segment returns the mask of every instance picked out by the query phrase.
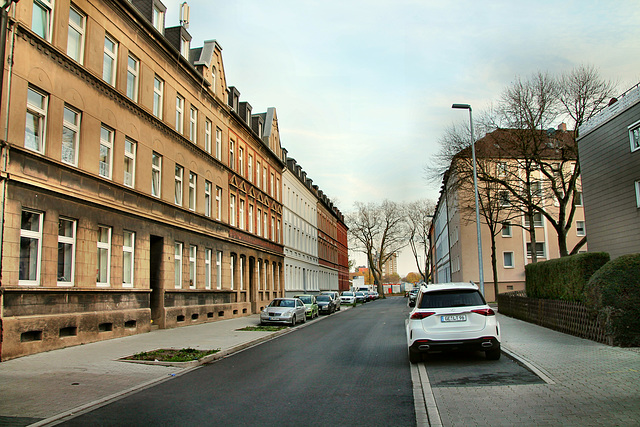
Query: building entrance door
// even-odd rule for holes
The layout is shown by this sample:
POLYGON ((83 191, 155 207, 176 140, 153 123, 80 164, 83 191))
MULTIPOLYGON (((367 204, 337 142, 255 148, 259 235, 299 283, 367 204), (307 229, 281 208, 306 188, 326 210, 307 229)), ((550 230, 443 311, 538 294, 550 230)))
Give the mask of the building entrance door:
POLYGON ((162 273, 163 245, 164 247, 163 237, 151 235, 150 238, 150 287, 151 291, 150 298, 150 303, 151 317, 153 324, 161 328, 165 328, 164 321, 164 306, 163 302, 164 298, 164 290, 162 287, 162 273))

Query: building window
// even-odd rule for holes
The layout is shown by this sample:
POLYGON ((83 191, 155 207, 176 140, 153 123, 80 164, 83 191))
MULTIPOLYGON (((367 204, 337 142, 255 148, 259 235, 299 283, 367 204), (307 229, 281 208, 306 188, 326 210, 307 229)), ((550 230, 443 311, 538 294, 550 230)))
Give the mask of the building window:
POLYGON ((135 233, 130 231, 125 230, 123 234, 123 287, 133 287, 134 279, 134 271, 135 249, 135 233))
POLYGON ((196 191, 197 177, 195 173, 191 172, 189 174, 189 190, 188 199, 189 209, 193 211, 197 210, 196 209, 196 191))
POLYGON ((253 226, 254 220, 253 216, 254 206, 250 204, 249 203, 248 218, 248 231, 251 233, 253 233, 254 229, 254 224, 253 226))
POLYGON ((281 222, 278 218, 276 226, 276 239, 277 243, 281 243, 280 239, 281 229, 281 222))
POLYGON ((84 41, 86 20, 86 16, 80 12, 73 6, 71 6, 69 12, 69 26, 68 30, 67 53, 69 56, 77 62, 82 64, 83 60, 84 46, 84 41))
POLYGON ((175 127, 176 131, 177 131, 182 134, 183 130, 183 123, 184 103, 184 99, 181 95, 177 95, 176 100, 176 114, 175 121, 176 119, 175 127))
POLYGON ((174 285, 176 289, 180 289, 182 286, 182 256, 183 244, 180 242, 176 242, 174 246, 174 285))
POLYGON ((243 229, 244 231, 245 227, 245 217, 244 213, 245 205, 245 201, 241 199, 239 205, 239 228, 243 229))
POLYGON ((216 288, 221 290, 222 286, 222 251, 217 251, 216 254, 216 288))
POLYGON ((270 176, 271 180, 270 181, 270 191, 269 195, 272 197, 275 197, 274 187, 275 183, 274 175, 273 172, 270 176))
POLYGON ((636 201, 637 208, 640 208, 640 181, 635 181, 635 185, 636 201))
POLYGON ((215 198, 216 204, 216 218, 217 220, 221 220, 222 206, 221 202, 222 198, 222 188, 218 187, 216 187, 216 194, 215 198))
POLYGON ((106 178, 111 179, 112 165, 112 158, 114 134, 114 131, 110 129, 103 125, 101 128, 100 141, 99 164, 99 175, 106 178))
POLYGON ((230 140, 229 145, 229 166, 233 171, 235 168, 235 161, 234 156, 235 142, 232 140, 230 140))
POLYGON ((164 11, 157 6, 158 5, 153 5, 152 18, 152 25, 162 34, 164 34, 164 11))
POLYGON ((192 106, 191 108, 190 106, 190 121, 189 136, 190 140, 193 144, 197 144, 197 132, 198 128, 197 124, 198 120, 198 110, 192 106))
POLYGON ((211 191, 212 185, 210 181, 205 181, 205 216, 210 217, 211 215, 211 201, 212 203, 211 191))
POLYGON ((110 286, 110 263, 111 241, 111 228, 104 226, 98 226, 97 253, 97 276, 96 280, 98 286, 110 286))
POLYGON ((115 87, 117 64, 117 53, 118 43, 110 36, 106 34, 104 42, 103 69, 103 80, 109 84, 115 87))
POLYGON ((189 285, 190 289, 196 289, 196 274, 197 270, 196 268, 197 262, 196 264, 197 256, 197 246, 189 246, 189 285))
POLYGON ((234 290, 234 286, 235 266, 235 255, 233 254, 231 254, 230 259, 230 289, 233 290, 234 290))
POLYGON ((30 87, 29 86, 27 96, 27 108, 25 134, 25 148, 44 154, 48 96, 30 87))
POLYGON ((211 283, 212 255, 212 250, 206 247, 205 252, 205 289, 211 289, 211 283))
POLYGON ((212 123, 209 119, 205 119, 205 151, 211 154, 212 142, 212 123))
POLYGON ((182 206, 183 200, 183 176, 184 170, 182 166, 176 164, 175 167, 175 180, 174 178, 175 183, 174 200, 176 205, 182 206))
POLYGON ((499 196, 499 202, 500 206, 510 206, 510 201, 509 192, 505 190, 501 190, 503 191, 499 191, 498 198, 499 196))
POLYGON ((128 138, 125 138, 124 163, 124 173, 123 182, 126 186, 134 188, 135 184, 135 174, 136 156, 137 144, 133 141, 128 138))
POLYGON ((246 259, 242 255, 239 259, 239 280, 240 290, 244 290, 244 260, 246 259))
POLYGON ((126 96, 132 100, 137 102, 138 94, 138 89, 139 67, 139 60, 130 54, 128 57, 127 70, 126 96))
POLYGON ((253 158, 251 154, 248 155, 248 160, 247 165, 248 171, 247 171, 249 183, 253 181, 253 158))
POLYGON ((256 158, 256 187, 259 188, 261 187, 260 171, 261 171, 260 163, 256 158))
POLYGON ((235 226, 236 224, 236 220, 235 195, 230 195, 230 207, 229 205, 230 212, 230 216, 229 221, 231 226, 235 226))
POLYGON ((61 160, 65 163, 75 166, 77 166, 78 147, 80 131, 81 114, 65 104, 63 114, 63 125, 61 147, 61 160))
POLYGON ((510 221, 507 221, 502 223, 502 233, 501 231, 502 237, 512 237, 512 226, 510 221))
POLYGON ((512 252, 503 252, 503 267, 506 268, 514 268, 514 253, 512 252))
POLYGON ((531 193, 532 197, 542 197, 543 193, 542 186, 542 182, 540 181, 535 181, 531 183, 531 193))
POLYGON ((76 221, 68 219, 61 218, 59 219, 58 242, 58 253, 57 276, 57 281, 58 285, 67 286, 72 286, 74 281, 75 249, 74 251, 76 236, 76 221))
POLYGON ((256 219, 257 217, 256 226, 256 233, 259 237, 261 234, 261 223, 262 213, 261 209, 258 208, 257 210, 257 214, 256 219))
MULTIPOLYGON (((544 242, 536 242, 536 254, 537 258, 545 258, 545 251, 544 242)), ((531 242, 527 243, 527 257, 530 258, 532 257, 531 246, 531 242)))
POLYGON ((239 147, 238 150, 238 169, 241 176, 244 176, 244 157, 243 153, 244 151, 242 147, 239 147))
POLYGON ((263 230, 264 236, 262 237, 268 238, 268 215, 266 211, 263 216, 263 230))
POLYGON ((215 67, 212 67, 211 70, 211 89, 214 95, 216 94, 216 71, 215 67))
POLYGON ((161 196, 161 178, 162 156, 155 152, 152 152, 152 186, 151 188, 152 196, 159 197, 161 196))
POLYGON ((270 228, 271 236, 271 240, 274 241, 276 240, 275 229, 275 222, 273 217, 271 217, 271 230, 270 228))
POLYGON ((34 0, 32 14, 32 25, 31 29, 38 35, 47 41, 51 41, 53 7, 51 2, 47 0, 34 0))
POLYGON ((266 191, 267 181, 267 169, 265 166, 263 169, 262 183, 263 185, 263 191, 266 191))
POLYGON ((498 177, 505 177, 507 172, 507 163, 505 162, 498 162, 496 165, 496 170, 498 177))
POLYGON ((277 201, 281 200, 280 199, 280 182, 279 178, 276 179, 275 196, 277 201))
MULTIPOLYGON (((534 227, 543 227, 543 217, 541 213, 540 212, 536 212, 533 216, 534 220, 534 227)), ((525 214, 524 221, 524 227, 527 228, 529 227, 529 217, 525 214)))
POLYGON ((221 153, 222 135, 222 131, 218 128, 216 126, 216 136, 215 134, 216 140, 216 147, 215 155, 218 160, 221 160, 221 153))
POLYGON ((574 198, 574 205, 577 206, 582 206, 583 204, 582 192, 580 191, 575 191, 574 198))
POLYGON ((576 235, 579 236, 584 236, 586 235, 585 222, 586 221, 576 221, 576 235))
POLYGON ((155 76, 154 81, 154 85, 153 108, 153 115, 160 119, 164 118, 163 117, 163 97, 164 81, 159 78, 160 77, 155 76))
POLYGON ((640 123, 637 122, 635 123, 629 127, 629 136, 630 140, 631 152, 633 152, 640 149, 640 123))
POLYGON ((189 59, 190 42, 182 36, 180 39, 180 49, 181 55, 185 58, 189 59))
POLYGON ((21 214, 20 245, 19 276, 19 284, 24 285, 39 285, 41 257, 42 234, 43 224, 43 214, 38 212, 23 210, 21 214))

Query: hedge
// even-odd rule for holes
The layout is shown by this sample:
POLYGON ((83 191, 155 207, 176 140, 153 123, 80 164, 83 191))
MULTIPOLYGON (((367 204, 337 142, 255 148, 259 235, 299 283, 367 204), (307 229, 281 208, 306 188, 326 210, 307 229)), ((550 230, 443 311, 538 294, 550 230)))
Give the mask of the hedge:
POLYGON ((535 298, 584 302, 584 288, 593 274, 610 260, 609 254, 604 252, 596 252, 592 253, 585 253, 526 265, 525 269, 526 277, 526 291, 528 297, 535 298))

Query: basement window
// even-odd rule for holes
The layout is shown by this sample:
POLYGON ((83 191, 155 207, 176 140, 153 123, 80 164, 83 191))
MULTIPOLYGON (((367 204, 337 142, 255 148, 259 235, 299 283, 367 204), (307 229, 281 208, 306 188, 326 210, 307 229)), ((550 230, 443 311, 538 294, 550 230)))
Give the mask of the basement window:
POLYGON ((34 331, 29 331, 21 333, 21 342, 27 342, 42 341, 42 330, 32 330, 34 331))

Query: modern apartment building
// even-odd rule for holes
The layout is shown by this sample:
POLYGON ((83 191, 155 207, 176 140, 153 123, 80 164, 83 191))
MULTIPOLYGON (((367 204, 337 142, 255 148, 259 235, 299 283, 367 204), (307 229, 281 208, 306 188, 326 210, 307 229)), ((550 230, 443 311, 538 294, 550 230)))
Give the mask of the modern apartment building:
POLYGON ((579 128, 579 146, 586 219, 589 231, 589 250, 608 252, 612 258, 631 253, 640 253, 640 86, 636 85, 610 103, 608 107, 579 128))
MULTIPOLYGON (((445 174, 430 233, 433 280, 437 283, 454 281, 479 283, 479 265, 472 179, 468 176, 458 177, 454 167, 445 174)), ((532 250, 536 251, 537 260, 541 261, 560 257, 560 250, 556 232, 546 217, 540 213, 534 215, 535 245, 533 250, 525 214, 513 208, 508 193, 498 187, 494 190, 479 183, 479 196, 485 207, 492 205, 499 210, 497 218, 499 224, 495 238, 497 272, 499 293, 515 290, 524 290, 525 278, 525 266, 532 261, 532 250)), ((493 157, 488 155, 502 139, 493 134, 489 134, 475 143, 479 153, 478 162, 483 164, 483 169, 499 175, 509 169, 513 175, 523 174, 522 163, 515 158, 493 157)), ((482 213, 480 216, 485 299, 495 302, 494 281, 491 256, 491 232, 482 213)), ((554 217, 558 217, 558 203, 549 195, 542 196, 550 186, 547 178, 538 170, 532 170, 531 190, 538 199, 538 203, 554 217)), ((579 190, 575 198, 576 208, 567 237, 569 251, 587 235, 581 194, 579 190)), ((550 149, 545 155, 550 163, 559 162, 553 143, 554 139, 572 141, 572 136, 562 127, 551 137, 547 137, 550 149)), ((566 171, 571 170, 576 161, 564 163, 566 171)), ((587 251, 586 243, 580 251, 587 251)), ((471 157, 469 152, 460 155, 471 157)), ((582 188, 578 179, 577 189, 582 188)))
POLYGON ((1 211, 1 360, 32 353, 149 331, 152 327, 169 328, 256 313, 274 297, 284 295, 282 175, 286 160, 281 148, 275 109, 253 115, 250 103, 240 101, 240 91, 227 85, 220 44, 211 39, 194 49, 186 26, 165 28, 165 6, 158 0, 62 0, 58 1, 23 1, 10 5, 4 74, 0 121, 2 134, 1 211))

